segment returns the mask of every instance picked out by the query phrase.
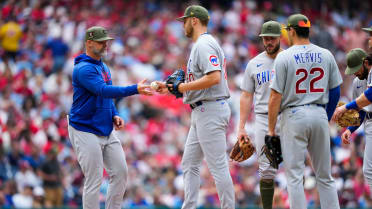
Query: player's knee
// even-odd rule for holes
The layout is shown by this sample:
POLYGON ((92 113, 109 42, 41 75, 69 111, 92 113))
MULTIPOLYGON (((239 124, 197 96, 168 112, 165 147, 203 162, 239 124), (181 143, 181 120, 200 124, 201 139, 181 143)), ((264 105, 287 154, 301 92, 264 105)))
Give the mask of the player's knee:
POLYGON ((119 180, 125 184, 127 180, 128 173, 128 169, 126 165, 123 165, 116 169, 115 173, 113 177, 114 178, 118 180, 119 180))
POLYGON ((103 176, 103 172, 101 172, 102 174, 100 175, 96 173, 94 174, 89 174, 85 175, 84 173, 85 178, 84 185, 85 188, 90 191, 95 190, 99 190, 100 187, 102 183, 103 176))
POLYGON ((277 169, 276 169, 272 167, 271 167, 269 163, 261 163, 259 167, 259 175, 261 178, 262 179, 274 179, 277 171, 277 169))
POLYGON ((275 179, 276 171, 268 170, 264 170, 260 172, 259 173, 259 177, 260 175, 261 179, 275 179))
POLYGON ((317 184, 325 186, 331 186, 334 182, 334 180, 330 174, 329 175, 326 174, 317 176, 316 177, 317 184))
POLYGON ((181 165, 181 167, 184 173, 189 172, 194 173, 192 174, 198 175, 200 171, 199 172, 200 168, 200 165, 194 165, 190 162, 186 160, 182 160, 181 165))
POLYGON ((191 166, 187 165, 189 166, 182 166, 182 169, 184 173, 190 173, 194 175, 199 175, 200 171, 200 168, 197 166, 191 166))

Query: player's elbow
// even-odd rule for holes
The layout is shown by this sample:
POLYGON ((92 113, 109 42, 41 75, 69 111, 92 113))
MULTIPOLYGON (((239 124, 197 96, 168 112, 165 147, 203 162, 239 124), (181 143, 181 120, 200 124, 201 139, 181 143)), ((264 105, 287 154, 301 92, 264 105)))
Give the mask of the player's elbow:
POLYGON ((211 86, 219 84, 221 79, 221 72, 219 71, 215 71, 208 74, 209 79, 208 79, 211 85, 211 86))

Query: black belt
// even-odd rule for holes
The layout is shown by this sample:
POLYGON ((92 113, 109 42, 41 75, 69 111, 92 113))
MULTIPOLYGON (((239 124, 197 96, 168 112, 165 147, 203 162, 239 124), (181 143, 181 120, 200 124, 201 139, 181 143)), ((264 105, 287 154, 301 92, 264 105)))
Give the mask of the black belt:
POLYGON ((199 102, 196 102, 192 104, 190 104, 191 109, 193 109, 203 104, 203 102, 201 101, 197 101, 199 102))
MULTIPOLYGON (((191 109, 193 109, 203 104, 203 101, 200 101, 190 104, 191 109)), ((214 100, 216 101, 220 101, 225 99, 223 98, 219 99, 214 100)))
POLYGON ((366 116, 367 120, 372 119, 372 112, 366 112, 366 116))
POLYGON ((304 104, 304 105, 290 106, 287 108, 293 108, 303 106, 307 106, 314 105, 325 108, 325 105, 323 104, 304 104))

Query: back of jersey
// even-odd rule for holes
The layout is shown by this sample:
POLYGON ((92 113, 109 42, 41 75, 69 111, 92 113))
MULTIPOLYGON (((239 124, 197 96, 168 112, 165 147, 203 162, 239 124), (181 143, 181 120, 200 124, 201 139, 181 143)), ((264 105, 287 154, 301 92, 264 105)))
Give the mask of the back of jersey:
POLYGON ((308 104, 328 104, 328 98, 329 90, 338 86, 342 83, 342 78, 335 60, 332 54, 327 50, 312 44, 306 45, 295 45, 284 51, 279 53, 274 63, 275 77, 270 87, 283 95, 282 96, 281 110, 291 106, 298 106, 308 104))

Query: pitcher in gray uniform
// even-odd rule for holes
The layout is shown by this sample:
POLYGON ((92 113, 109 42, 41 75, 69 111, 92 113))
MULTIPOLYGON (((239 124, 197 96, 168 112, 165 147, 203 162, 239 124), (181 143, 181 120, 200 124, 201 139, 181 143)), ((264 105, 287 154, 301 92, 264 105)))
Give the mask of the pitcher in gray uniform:
MULTIPOLYGON (((214 178, 221 204, 221 208, 227 209, 231 209, 235 208, 235 199, 233 183, 229 171, 228 160, 226 150, 226 132, 231 112, 226 100, 230 97, 227 81, 225 56, 219 44, 211 35, 207 33, 207 26, 209 19, 208 11, 204 7, 196 5, 191 5, 185 11, 184 16, 176 19, 184 23, 185 35, 194 42, 187 65, 186 82, 179 84, 178 89, 184 95, 183 102, 189 104, 192 110, 191 117, 191 125, 186 142, 182 160, 182 165, 185 189, 185 196, 182 209, 190 208, 195 209, 197 206, 198 193, 200 186, 200 169, 204 156, 207 163, 209 170, 214 178)), ((159 83, 160 87, 159 91, 163 93, 168 91, 164 83, 159 83)))
MULTIPOLYGON (((364 93, 364 91, 372 86, 371 79, 372 54, 368 56, 366 52, 363 49, 357 48, 351 50, 347 55, 347 67, 345 73, 346 75, 350 75, 354 74, 356 77, 353 82, 352 89, 353 87, 353 99, 357 98, 364 93)), ((365 121, 364 126, 364 130, 365 134, 366 142, 363 161, 363 173, 371 190, 372 188, 372 125, 372 104, 364 107, 359 111, 361 122, 365 121), (363 119, 366 118, 366 120, 363 119)), ((348 144, 350 143, 350 135, 360 126, 353 126, 347 128, 341 136, 343 143, 348 144)))
MULTIPOLYGON (((259 154, 265 142, 264 137, 268 130, 268 104, 270 93, 269 85, 273 78, 274 74, 273 63, 278 53, 284 49, 280 49, 281 24, 275 21, 268 21, 262 25, 261 33, 259 36, 262 38, 265 51, 259 54, 248 63, 244 74, 244 78, 241 87, 242 91, 240 99, 240 117, 238 129, 238 140, 246 136, 247 136, 245 126, 253 101, 254 96, 255 128, 254 143, 257 151, 259 154)), ((258 154, 258 157, 260 181, 260 188, 262 204, 264 209, 271 209, 274 192, 274 180, 277 170, 271 166, 265 155, 258 154)), ((277 125, 277 132, 279 132, 278 127, 277 125)))
POLYGON ((310 21, 306 16, 299 14, 289 16, 288 21, 287 30, 291 47, 278 54, 274 62, 274 66, 275 74, 274 79, 270 86, 271 90, 269 102, 269 125, 268 136, 276 136, 275 128, 278 113, 281 112, 280 131, 281 145, 291 209, 302 209, 307 208, 303 184, 303 178, 305 166, 304 163, 307 149, 311 159, 315 174, 317 187, 319 194, 322 209, 339 209, 339 204, 335 182, 331 175, 331 161, 329 127, 328 123, 336 107, 340 94, 340 89, 339 87, 342 82, 342 78, 333 55, 327 50, 310 43, 309 39, 310 21))

